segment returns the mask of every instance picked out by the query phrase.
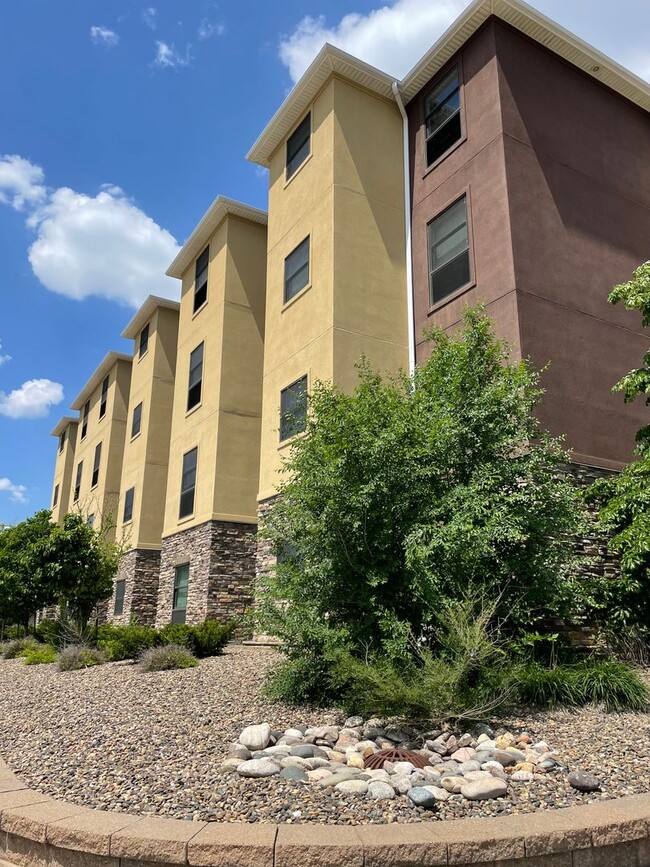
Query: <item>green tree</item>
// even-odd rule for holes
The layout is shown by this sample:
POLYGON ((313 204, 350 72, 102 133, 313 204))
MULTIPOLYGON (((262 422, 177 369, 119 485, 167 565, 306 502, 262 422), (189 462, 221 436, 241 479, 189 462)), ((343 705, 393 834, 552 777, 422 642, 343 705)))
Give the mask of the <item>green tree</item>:
POLYGON ((571 535, 583 529, 584 514, 574 487, 557 469, 568 457, 561 444, 541 430, 532 412, 541 396, 537 374, 527 361, 512 362, 507 346, 493 337, 488 317, 480 310, 467 310, 462 331, 451 337, 438 328, 430 333, 432 357, 417 369, 412 382, 405 375, 387 382, 362 363, 359 383, 353 395, 319 382, 310 397, 306 436, 293 441, 278 498, 262 526, 280 557, 278 568, 261 582, 258 612, 262 628, 279 636, 298 667, 324 673, 330 656, 343 647, 359 658, 408 659, 421 646, 435 650, 441 639, 437 613, 448 603, 465 597, 470 587, 498 602, 497 614, 512 632, 542 622, 550 613, 569 617, 593 601, 590 585, 578 579, 571 535))
POLYGON ((31 617, 41 608, 52 604, 56 599, 56 592, 49 581, 46 567, 47 561, 45 547, 55 529, 55 525, 51 521, 51 513, 43 509, 31 517, 13 526, 4 529, 0 535, 0 620, 27 626, 31 617))

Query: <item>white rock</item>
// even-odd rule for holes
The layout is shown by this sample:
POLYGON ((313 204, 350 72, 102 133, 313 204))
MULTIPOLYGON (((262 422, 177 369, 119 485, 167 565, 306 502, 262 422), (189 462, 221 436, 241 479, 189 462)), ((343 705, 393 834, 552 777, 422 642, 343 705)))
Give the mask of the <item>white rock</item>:
POLYGON ((378 800, 391 800, 395 798, 396 794, 392 786, 387 783, 382 781, 373 780, 368 784, 367 797, 378 800))
POLYGON ((385 770, 381 769, 372 769, 366 771, 366 774, 371 777, 371 780, 374 781, 391 782, 391 777, 385 770))
POLYGON ((368 782, 361 780, 348 780, 336 784, 335 789, 350 793, 359 794, 366 794, 368 790, 368 782))
POLYGON ((304 759, 310 769, 317 769, 330 766, 329 760, 319 757, 304 759))
POLYGON ((423 776, 425 780, 430 780, 437 783, 440 779, 440 773, 436 771, 434 767, 429 766, 419 769, 417 773, 423 776))
POLYGON ((457 794, 461 792, 461 787, 467 783, 464 777, 454 775, 442 779, 441 784, 442 788, 453 794, 457 794))
POLYGON ((539 753, 543 753, 550 752, 550 748, 547 742, 541 741, 532 746, 532 749, 539 753))
POLYGON ((308 771, 307 772, 307 776, 309 780, 313 781, 317 781, 323 779, 327 777, 332 776, 332 772, 330 769, 323 767, 308 771))
POLYGON ((377 752, 379 749, 376 744, 372 741, 368 740, 362 740, 355 745, 355 749, 360 752, 370 749, 374 752, 377 752))
POLYGON ((511 780, 518 782, 531 782, 534 780, 534 776, 532 772, 523 770, 515 771, 510 777, 511 780))
POLYGON ((400 794, 406 794, 412 787, 411 777, 405 776, 393 775, 390 779, 390 785, 400 794))
POLYGON ((248 749, 252 751, 262 750, 266 748, 270 741, 272 731, 269 724, 265 723, 264 724, 248 726, 242 732, 239 737, 239 742, 248 749))
POLYGON ((422 787, 428 790, 434 797, 437 801, 444 801, 448 800, 450 796, 450 792, 444 789, 437 786, 429 785, 422 787))
POLYGON ((237 767, 237 771, 241 777, 260 778, 275 775, 280 773, 280 766, 275 762, 270 759, 253 759, 244 762, 237 767))
POLYGON ((497 798, 504 796, 507 792, 507 783, 495 777, 467 782, 461 787, 460 792, 467 800, 479 800, 497 798))
POLYGON ((270 756, 285 757, 289 755, 291 750, 291 747, 287 745, 275 745, 273 746, 269 746, 264 749, 263 752, 266 756, 270 756))
POLYGON ((293 737, 298 738, 302 740, 303 736, 302 732, 300 730, 292 728, 288 728, 290 729, 285 730, 284 735, 287 737, 293 737))
POLYGON ((280 759, 280 768, 295 767, 305 770, 309 770, 313 769, 308 760, 294 756, 290 756, 280 759))
POLYGON ((410 762, 406 761, 401 761, 393 764, 392 773, 400 775, 410 775, 416 770, 414 765, 410 762))

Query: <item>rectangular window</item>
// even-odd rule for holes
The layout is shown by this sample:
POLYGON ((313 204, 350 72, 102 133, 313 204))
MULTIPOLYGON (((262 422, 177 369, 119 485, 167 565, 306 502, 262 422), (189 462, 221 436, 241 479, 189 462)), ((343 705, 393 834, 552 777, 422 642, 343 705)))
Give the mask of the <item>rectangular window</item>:
POLYGON ((96 447, 94 455, 93 469, 91 481, 91 488, 94 488, 98 484, 101 458, 101 453, 102 445, 100 442, 96 447))
POLYGON ((310 237, 308 236, 285 258, 284 281, 284 303, 286 303, 303 289, 309 282, 310 260, 310 237))
POLYGON ((460 88, 458 68, 454 67, 445 77, 425 98, 424 103, 426 156, 427 166, 430 166, 457 142, 462 137, 460 106, 460 88))
POLYGON ((90 407, 90 401, 88 400, 85 404, 83 408, 82 415, 82 420, 81 439, 84 439, 87 433, 89 413, 90 407))
POLYGON ((196 349, 191 352, 190 360, 188 392, 187 407, 188 411, 200 403, 201 399, 202 383, 202 374, 204 347, 204 343, 201 343, 196 349))
POLYGON ((95 518, 94 514, 90 514, 87 518, 87 525, 91 527, 95 526, 94 525, 94 518, 95 518))
POLYGON ((184 564, 175 567, 172 612, 172 623, 185 623, 186 617, 189 576, 189 564, 184 564))
POLYGON ((109 376, 106 376, 102 383, 101 391, 101 395, 99 417, 100 419, 103 418, 106 412, 107 404, 107 399, 109 383, 109 376))
POLYGON ((53 500, 53 508, 57 506, 58 502, 59 494, 59 485, 57 484, 54 489, 53 500))
POLYGON ((144 327, 140 333, 139 346, 139 359, 146 353, 148 349, 149 329, 149 322, 144 327))
POLYGON ((207 301, 208 277, 209 251, 208 246, 197 259, 195 267, 195 282, 194 291, 193 312, 195 312, 207 301))
POLYGON ((66 440, 66 435, 67 431, 65 430, 60 434, 59 439, 59 454, 63 452, 65 446, 66 440))
POLYGON ((470 281, 469 241, 467 219, 466 195, 464 196, 428 224, 429 263, 430 275, 430 296, 432 305, 459 289, 470 281))
POLYGON ((139 434, 141 429, 142 402, 135 407, 133 412, 132 427, 131 436, 132 438, 139 434))
POLYGON ((311 114, 309 113, 303 120, 288 139, 286 147, 286 179, 288 180, 308 157, 310 153, 311 129, 311 114))
POLYGON ((73 501, 77 502, 79 498, 81 485, 83 465, 83 461, 80 461, 77 466, 76 478, 75 481, 73 501))
POLYGON ((196 481, 197 459, 197 448, 195 448, 185 454, 183 458, 180 499, 179 518, 187 517, 193 513, 194 509, 195 487, 196 481))
POLYGON ((119 616, 123 614, 125 593, 126 584, 126 580, 123 579, 116 581, 115 588, 114 616, 119 616))
POLYGON ((307 377, 306 375, 281 391, 280 404, 280 441, 284 441, 305 430, 307 415, 307 377))
POLYGON ((124 510, 123 517, 123 523, 126 523, 132 520, 133 515, 134 495, 134 486, 126 491, 125 496, 124 510))

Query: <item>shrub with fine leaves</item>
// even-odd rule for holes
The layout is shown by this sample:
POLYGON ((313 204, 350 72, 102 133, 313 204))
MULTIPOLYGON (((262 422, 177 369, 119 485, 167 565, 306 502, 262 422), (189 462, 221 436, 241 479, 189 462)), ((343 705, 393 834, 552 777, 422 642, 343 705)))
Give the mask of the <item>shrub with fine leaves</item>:
POLYGON ((103 664, 107 661, 106 655, 102 650, 84 645, 69 645, 59 654, 59 669, 62 671, 75 671, 103 664))
POLYGON ((199 662, 189 649, 181 645, 169 644, 145 650, 140 656, 139 663, 141 670, 145 672, 155 672, 189 668, 197 666, 199 662))

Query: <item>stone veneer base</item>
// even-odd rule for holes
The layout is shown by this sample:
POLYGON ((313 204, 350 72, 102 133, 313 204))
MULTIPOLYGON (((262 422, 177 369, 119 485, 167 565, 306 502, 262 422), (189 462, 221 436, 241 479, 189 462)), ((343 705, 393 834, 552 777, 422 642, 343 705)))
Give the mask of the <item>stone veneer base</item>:
POLYGON ((153 626, 156 618, 161 551, 148 549, 134 549, 127 552, 121 557, 118 572, 115 581, 126 580, 123 610, 122 615, 115 615, 115 587, 108 606, 108 618, 111 623, 118 625, 126 625, 134 619, 139 625, 153 626))

